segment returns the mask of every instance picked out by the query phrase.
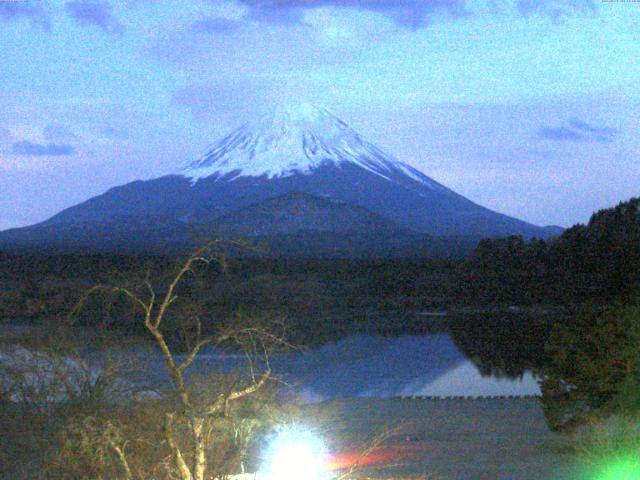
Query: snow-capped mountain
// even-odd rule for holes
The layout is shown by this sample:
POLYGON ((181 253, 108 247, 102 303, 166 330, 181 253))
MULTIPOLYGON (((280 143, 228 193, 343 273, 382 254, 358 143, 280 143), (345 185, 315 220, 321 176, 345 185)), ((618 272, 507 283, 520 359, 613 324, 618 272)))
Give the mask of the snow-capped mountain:
POLYGON ((120 249, 134 244, 142 248, 148 245, 159 247, 190 244, 194 230, 211 235, 245 235, 265 238, 278 236, 279 245, 293 245, 315 235, 315 245, 340 237, 336 244, 376 245, 379 251, 385 251, 385 239, 393 239, 393 245, 405 249, 417 244, 423 245, 433 237, 481 237, 519 234, 528 237, 547 237, 559 232, 555 229, 538 227, 484 208, 456 193, 366 141, 344 122, 324 108, 309 105, 279 107, 271 114, 247 123, 209 148, 201 158, 172 174, 145 181, 133 181, 63 211, 35 226, 0 232, 0 245, 47 244, 120 249))
POLYGON ((240 177, 284 177, 296 174, 311 174, 320 167, 328 165, 339 166, 345 163, 353 164, 391 182, 394 174, 400 173, 433 189, 446 189, 410 166, 395 159, 360 137, 355 131, 325 108, 304 104, 298 106, 284 105, 276 108, 274 114, 265 116, 255 122, 246 124, 229 135, 209 149, 203 157, 178 173, 195 181, 215 175, 219 180, 230 181, 240 177))

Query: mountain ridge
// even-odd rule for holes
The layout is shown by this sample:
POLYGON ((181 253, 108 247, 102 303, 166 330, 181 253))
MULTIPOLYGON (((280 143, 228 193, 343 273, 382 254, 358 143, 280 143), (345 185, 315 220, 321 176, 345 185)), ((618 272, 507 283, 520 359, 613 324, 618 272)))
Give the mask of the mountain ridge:
MULTIPOLYGON (((10 239, 32 243, 29 234, 46 243, 46 232, 67 232, 62 237, 73 240, 73 228, 79 237, 94 231, 89 225, 101 226, 100 234, 109 237, 109 223, 126 248, 126 229, 131 228, 143 238, 142 226, 146 226, 156 245, 163 231, 172 238, 190 230, 210 230, 217 221, 222 225, 234 214, 244 218, 244 225, 236 218, 235 230, 256 237, 275 235, 298 235, 299 230, 314 231, 313 221, 328 224, 339 222, 356 223, 358 215, 382 231, 395 224, 394 234, 446 237, 476 238, 514 235, 543 238, 558 234, 554 227, 541 227, 489 210, 456 193, 407 164, 396 159, 360 137, 358 133, 327 110, 316 107, 303 106, 295 108, 287 107, 248 123, 216 143, 199 159, 173 174, 114 187, 102 194, 69 208, 34 226, 0 233, 0 246, 10 239), (314 200, 307 207, 319 217, 296 221, 305 228, 286 230, 291 223, 291 203, 283 202, 278 213, 273 209, 277 202, 269 204, 269 200, 295 194, 342 202, 344 206, 333 210, 321 201, 314 200), (251 207, 262 204, 263 212, 270 211, 272 226, 251 207), (259 222, 272 230, 258 231, 259 222)), ((99 243, 104 241, 91 233, 89 237, 99 243)), ((373 227, 371 237, 382 238, 373 227)))

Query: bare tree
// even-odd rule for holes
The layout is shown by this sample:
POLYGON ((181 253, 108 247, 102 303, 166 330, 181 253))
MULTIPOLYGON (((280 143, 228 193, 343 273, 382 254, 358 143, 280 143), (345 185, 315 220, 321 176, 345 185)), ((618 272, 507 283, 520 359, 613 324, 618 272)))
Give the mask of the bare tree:
MULTIPOLYGON (((134 308, 133 317, 145 330, 164 362, 169 379, 153 391, 147 386, 131 385, 126 372, 132 368, 131 363, 123 364, 120 351, 98 371, 80 352, 66 349, 60 352, 46 351, 57 367, 51 390, 45 390, 48 406, 62 397, 78 401, 65 403, 56 413, 62 425, 55 436, 46 437, 52 448, 43 456, 41 477, 24 476, 30 478, 141 480, 147 478, 188 480, 223 479, 234 473, 244 473, 253 438, 265 427, 275 424, 285 424, 288 419, 304 416, 306 423, 310 420, 308 411, 297 412, 272 407, 270 399, 275 381, 268 356, 275 348, 288 347, 282 322, 240 316, 204 322, 193 280, 210 266, 227 269, 221 241, 213 241, 196 250, 178 264, 168 276, 147 272, 134 279, 111 285, 102 284, 93 286, 80 299, 69 318, 76 318, 92 296, 107 293, 107 299, 127 299, 134 308), (199 359, 205 347, 231 345, 246 358, 240 373, 216 369, 196 379, 199 359), (185 350, 177 350, 174 336, 176 327, 180 328, 185 350), (75 370, 69 371, 70 357, 75 370), (71 376, 77 369, 79 377, 71 376), (118 382, 124 376, 123 386, 118 382)), ((339 478, 354 478, 366 459, 397 431, 388 430, 365 445, 339 478)), ((20 386, 28 385, 21 375, 14 384, 20 386)), ((40 369, 44 362, 40 360, 32 363, 40 369)), ((111 344, 106 340, 107 351, 111 344)))
MULTIPOLYGON (((163 286, 158 286, 157 281, 149 273, 140 281, 130 285, 97 285, 88 290, 73 311, 77 314, 91 295, 101 292, 125 296, 141 313, 144 327, 160 350, 166 366, 175 400, 164 414, 164 436, 171 455, 170 463, 174 475, 181 480, 203 480, 210 477, 212 468, 207 455, 208 447, 222 431, 230 429, 236 441, 238 454, 243 455, 247 449, 246 434, 253 432, 256 428, 246 428, 248 423, 232 422, 232 411, 235 403, 257 394, 273 378, 268 353, 276 346, 286 345, 282 323, 272 323, 268 327, 261 323, 241 321, 231 321, 207 334, 203 332, 203 322, 195 313, 185 327, 187 348, 186 354, 176 354, 168 339, 165 324, 172 308, 178 299, 181 284, 200 267, 214 263, 222 268, 226 268, 221 241, 215 240, 200 247, 179 264, 178 269, 163 286), (214 395, 206 394, 188 382, 185 371, 193 366, 203 348, 210 345, 230 344, 238 345, 246 358, 247 373, 236 378, 232 381, 221 381, 214 395)), ((109 424, 105 439, 121 465, 127 479, 134 478, 126 456, 125 445, 116 432, 113 424, 109 424)), ((215 472, 223 475, 230 472, 215 472)))

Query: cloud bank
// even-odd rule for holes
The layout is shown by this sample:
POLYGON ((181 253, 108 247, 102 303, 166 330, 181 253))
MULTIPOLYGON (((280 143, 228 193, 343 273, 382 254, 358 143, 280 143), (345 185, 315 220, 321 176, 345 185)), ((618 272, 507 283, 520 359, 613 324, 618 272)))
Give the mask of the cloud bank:
POLYGON ((0 1, 0 19, 7 21, 17 21, 25 19, 31 21, 34 25, 38 25, 45 30, 50 30, 50 15, 43 7, 34 2, 0 1))
MULTIPOLYGON (((446 17, 452 19, 463 18, 473 14, 469 0, 269 0, 238 0, 237 4, 247 9, 246 19, 283 25, 292 25, 301 23, 306 10, 331 7, 335 8, 361 10, 381 14, 391 19, 400 26, 416 29, 427 26, 434 17, 446 17)), ((539 15, 547 16, 555 21, 572 15, 597 12, 596 0, 516 0, 515 2, 504 0, 495 0, 489 3, 492 7, 514 9, 524 17, 539 15)), ((117 2, 105 0, 72 0, 65 3, 64 8, 69 15, 81 25, 96 27, 109 34, 121 34, 125 28, 114 12, 114 6, 117 2)), ((0 20, 15 20, 26 19, 46 30, 51 30, 51 16, 49 11, 34 1, 10 1, 0 1, 0 20)), ((195 31, 210 33, 229 33, 238 29, 240 22, 222 17, 205 17, 192 25, 195 31)), ((130 9, 139 3, 135 0, 130 0, 125 4, 130 9)), ((221 0, 211 0, 211 3, 220 4, 221 0)))
POLYGON ((572 119, 568 124, 554 127, 544 126, 539 129, 538 134, 541 139, 562 142, 586 142, 611 143, 619 132, 617 129, 606 127, 598 127, 587 123, 579 119, 572 119))
POLYGON ((235 20, 222 17, 208 17, 194 23, 192 26, 192 31, 202 33, 212 34, 229 33, 236 31, 241 26, 241 22, 235 20))
MULTIPOLYGON (((468 0, 409 0, 403 1, 391 0, 240 0, 240 3, 249 9, 249 16, 254 19, 269 21, 277 23, 295 23, 301 21, 303 10, 325 7, 348 8, 366 10, 382 14, 389 17, 402 26, 417 28, 427 25, 432 17, 442 15, 452 18, 463 18, 471 13, 468 0)), ((536 15, 548 16, 555 20, 563 17, 581 13, 595 13, 596 7, 594 0, 518 0, 515 4, 516 10, 525 17, 536 15)), ((511 7, 513 3, 505 1, 496 1, 491 3, 494 7, 507 5, 511 7)))
POLYGON ((95 26, 107 33, 114 34, 122 33, 124 28, 115 16, 113 12, 113 6, 107 2, 96 0, 75 0, 66 3, 65 7, 67 11, 79 24, 89 26, 95 26))
POLYGON ((371 11, 388 16, 401 25, 416 28, 420 27, 428 23, 428 19, 435 15, 442 14, 455 18, 466 14, 465 0, 409 0, 405 1, 389 0, 291 0, 287 1, 271 0, 240 0, 240 3, 249 8, 250 18, 278 23, 294 23, 300 21, 304 10, 323 7, 352 8, 371 11))
POLYGON ((564 17, 572 15, 576 13, 595 13, 596 7, 594 0, 518 0, 516 6, 519 12, 525 17, 529 17, 536 14, 543 15, 550 17, 554 20, 558 20, 564 17))
POLYGON ((30 156, 67 156, 75 154, 75 149, 72 145, 66 144, 57 144, 53 143, 43 144, 35 143, 28 141, 20 141, 14 143, 12 147, 12 152, 17 155, 30 156))

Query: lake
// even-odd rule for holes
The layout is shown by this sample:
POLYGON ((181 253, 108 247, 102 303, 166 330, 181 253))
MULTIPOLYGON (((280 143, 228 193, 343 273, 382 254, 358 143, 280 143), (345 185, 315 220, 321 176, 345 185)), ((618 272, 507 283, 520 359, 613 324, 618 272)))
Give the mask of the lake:
MULTIPOLYGON (((272 355, 271 362, 274 373, 281 377, 306 403, 341 398, 382 398, 416 396, 470 396, 475 397, 498 396, 520 396, 539 395, 540 388, 529 367, 528 354, 532 349, 523 338, 540 336, 530 335, 518 338, 511 326, 503 324, 499 327, 475 329, 470 324, 459 330, 421 335, 388 336, 367 334, 353 335, 310 349, 272 355), (485 330, 493 335, 487 338, 485 330)), ((127 348, 118 354, 136 359, 137 367, 143 367, 131 379, 154 383, 167 381, 163 358, 156 351, 139 345, 127 348)), ((189 375, 198 374, 204 375, 211 371, 245 370, 245 357, 209 348, 203 350, 189 370, 189 375)), ((26 329, 23 335, 30 335, 26 329)))
MULTIPOLYGON (((273 370, 295 387, 304 400, 312 402, 347 397, 363 397, 386 398, 400 396, 469 396, 538 395, 540 391, 538 383, 530 371, 525 371, 517 377, 483 373, 476 363, 466 357, 447 332, 429 335, 408 335, 396 337, 389 337, 374 335, 355 335, 315 348, 300 352, 275 354, 271 360, 273 370)), ((232 367, 243 361, 242 357, 219 354, 210 349, 202 354, 193 369, 202 374, 211 369, 232 367)))

